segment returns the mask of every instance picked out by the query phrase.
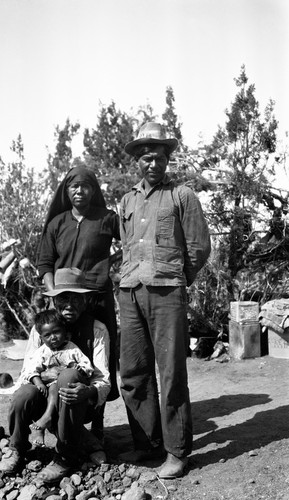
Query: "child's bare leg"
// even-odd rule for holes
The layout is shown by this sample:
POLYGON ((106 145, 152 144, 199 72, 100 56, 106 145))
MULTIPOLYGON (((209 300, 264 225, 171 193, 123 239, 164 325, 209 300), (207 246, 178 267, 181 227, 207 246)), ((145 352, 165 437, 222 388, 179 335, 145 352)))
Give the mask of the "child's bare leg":
POLYGON ((44 429, 49 428, 49 427, 51 423, 57 401, 58 396, 57 391, 57 384, 51 384, 49 387, 48 391, 47 406, 45 411, 43 415, 34 424, 34 428, 44 429))
POLYGON ((36 421, 31 424, 30 428, 34 431, 35 435, 34 443, 40 445, 44 445, 44 433, 46 428, 49 429, 52 419, 53 414, 55 410, 55 406, 57 401, 57 384, 53 384, 49 387, 48 391, 47 406, 45 411, 43 415, 36 421))

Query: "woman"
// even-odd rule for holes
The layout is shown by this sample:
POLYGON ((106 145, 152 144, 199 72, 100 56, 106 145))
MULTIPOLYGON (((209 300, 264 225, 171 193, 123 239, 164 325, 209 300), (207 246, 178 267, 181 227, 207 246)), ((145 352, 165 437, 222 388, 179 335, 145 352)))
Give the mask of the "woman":
MULTIPOLYGON (((54 290, 54 276, 57 269, 75 267, 81 269, 85 275, 85 286, 95 292, 91 294, 89 306, 90 311, 95 317, 106 325, 110 336, 110 364, 111 390, 107 401, 115 400, 119 395, 116 379, 116 353, 115 353, 117 330, 112 282, 109 276, 110 258, 110 249, 113 238, 120 239, 118 215, 112 210, 107 209, 104 198, 94 172, 82 165, 70 169, 58 187, 49 208, 38 248, 38 267, 39 275, 43 278, 47 291, 54 290)), ((92 430, 101 438, 100 420, 92 422, 92 430)))

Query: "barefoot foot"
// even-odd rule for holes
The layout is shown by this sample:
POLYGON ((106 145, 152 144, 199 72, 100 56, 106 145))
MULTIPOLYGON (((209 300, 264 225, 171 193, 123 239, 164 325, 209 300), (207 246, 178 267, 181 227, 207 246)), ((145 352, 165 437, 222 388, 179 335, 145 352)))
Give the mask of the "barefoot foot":
POLYGON ((32 443, 34 446, 35 447, 43 447, 45 444, 45 429, 40 428, 34 423, 30 425, 30 428, 32 432, 32 443))

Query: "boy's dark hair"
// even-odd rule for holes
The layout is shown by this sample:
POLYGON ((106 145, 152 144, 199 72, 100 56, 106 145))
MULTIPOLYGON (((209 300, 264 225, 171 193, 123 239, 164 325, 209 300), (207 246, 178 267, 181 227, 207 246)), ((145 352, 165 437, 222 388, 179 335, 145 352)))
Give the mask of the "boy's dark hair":
POLYGON ((56 309, 50 309, 42 311, 41 312, 35 315, 35 327, 38 333, 41 335, 43 325, 48 324, 50 324, 54 322, 66 328, 66 324, 64 318, 58 313, 56 309))

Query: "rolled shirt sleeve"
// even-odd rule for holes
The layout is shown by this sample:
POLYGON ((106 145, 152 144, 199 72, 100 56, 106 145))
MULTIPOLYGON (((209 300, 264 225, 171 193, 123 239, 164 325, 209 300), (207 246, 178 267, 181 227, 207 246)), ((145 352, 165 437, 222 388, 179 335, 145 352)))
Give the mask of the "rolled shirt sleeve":
MULTIPOLYGON (((111 386, 110 382, 109 365, 109 353, 110 343, 108 331, 105 325, 96 319, 94 322, 94 335, 93 358, 94 372, 91 379, 90 384, 95 386, 97 390, 98 394, 98 398, 96 406, 101 406, 105 402, 108 395, 110 391, 111 386)), ((95 404, 94 402, 91 403, 95 404)))

